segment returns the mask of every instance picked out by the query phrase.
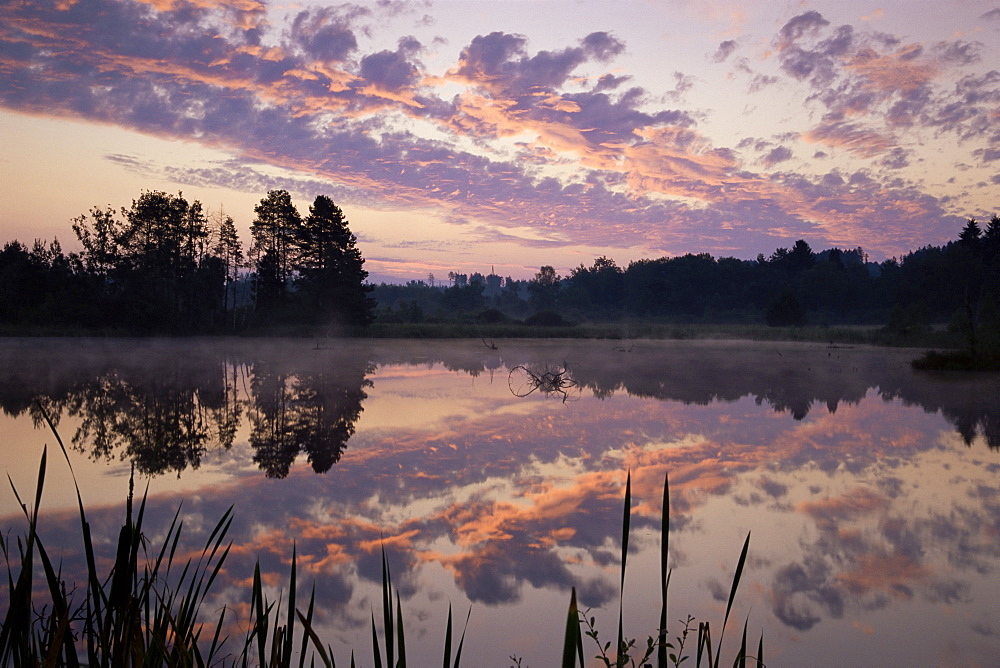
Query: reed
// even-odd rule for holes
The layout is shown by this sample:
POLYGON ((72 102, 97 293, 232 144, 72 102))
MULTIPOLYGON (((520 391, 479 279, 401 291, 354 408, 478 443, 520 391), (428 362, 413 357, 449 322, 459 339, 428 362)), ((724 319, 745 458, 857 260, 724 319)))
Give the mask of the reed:
MULTIPOLYGON (((228 607, 207 619, 201 610, 233 544, 226 538, 234 517, 232 506, 215 525, 199 554, 182 562, 177 556, 183 525, 178 507, 158 550, 151 552, 143 532, 147 492, 135 500, 134 473, 130 477, 124 522, 120 529, 114 562, 107 574, 99 573, 90 526, 72 466, 87 573, 84 583, 67 582, 60 569, 53 565, 37 528, 48 463, 48 448, 43 448, 31 507, 24 503, 13 481, 9 481, 27 522, 27 533, 14 542, 0 533, 0 546, 7 568, 9 606, 0 631, 0 665, 17 668, 31 666, 292 666, 295 653, 302 668, 309 656, 310 665, 336 666, 332 648, 321 640, 314 627, 315 589, 311 591, 305 611, 299 610, 297 598, 297 548, 293 546, 287 590, 272 601, 264 590, 259 561, 255 566, 250 596, 250 614, 238 652, 229 653, 230 641, 226 635, 228 607)), ((664 477, 662 504, 659 590, 661 602, 656 633, 648 636, 643 648, 626 636, 623 624, 624 589, 629 547, 631 508, 631 474, 626 479, 621 538, 620 592, 615 650, 608 641, 602 645, 594 618, 579 610, 574 587, 566 618, 561 666, 585 666, 583 636, 597 643, 599 660, 609 667, 651 666, 654 654, 657 668, 677 667, 689 658, 684 649, 695 618, 688 616, 673 642, 668 641, 669 535, 669 481, 664 477)), ((403 613, 399 593, 394 589, 389 562, 382 548, 382 640, 379 636, 374 609, 371 616, 373 664, 378 668, 406 668, 407 660, 403 613)), ((730 595, 717 644, 708 621, 698 622, 695 666, 719 667, 723 638, 750 546, 748 532, 733 579, 730 595)), ((443 668, 459 668, 471 610, 455 647, 452 608, 449 604, 443 647, 443 668)), ((747 655, 747 619, 734 665, 745 666, 748 658, 763 666, 763 635, 754 658, 747 655)), ((68 464, 68 453, 46 412, 41 410, 68 464)))
MULTIPOLYGON (((179 564, 177 553, 183 525, 178 507, 157 552, 150 554, 143 533, 146 492, 135 504, 134 472, 130 477, 124 524, 120 528, 113 565, 105 576, 99 572, 89 523, 77 480, 70 467, 77 498, 87 572, 84 583, 67 582, 51 562, 38 531, 38 519, 48 463, 48 448, 42 451, 32 507, 24 503, 13 481, 9 481, 28 524, 27 535, 15 545, 0 535, 0 544, 7 569, 10 603, 0 634, 0 666, 192 666, 227 665, 291 666, 296 618, 303 628, 299 666, 303 666, 309 642, 323 665, 335 666, 329 647, 324 648, 312 628, 314 592, 305 615, 296 609, 296 556, 294 547, 288 592, 277 603, 266 600, 257 564, 251 594, 251 616, 241 652, 234 656, 224 654, 227 608, 223 608, 214 622, 205 620, 201 610, 233 544, 226 537, 233 519, 233 507, 227 510, 213 528, 200 554, 179 564), (285 623, 280 623, 281 607, 285 606, 285 623)), ((47 414, 41 410, 68 464, 68 452, 47 414)))
MULTIPOLYGON (((174 515, 159 552, 139 562, 146 494, 134 510, 134 474, 130 479, 125 521, 119 532, 115 560, 107 577, 102 578, 97 570, 90 526, 74 475, 87 570, 86 584, 67 583, 53 566, 37 530, 39 508, 45 481, 48 456, 47 448, 42 453, 35 489, 34 504, 30 511, 11 480, 16 498, 28 522, 28 534, 23 544, 18 540, 17 558, 12 560, 12 546, 4 540, 2 546, 10 587, 10 605, 0 633, 0 664, 16 666, 80 665, 81 656, 89 666, 162 665, 206 665, 215 663, 223 641, 220 637, 224 615, 219 620, 206 650, 200 638, 207 627, 199 620, 198 612, 221 567, 232 544, 222 545, 232 520, 232 508, 227 510, 212 531, 199 557, 185 562, 178 577, 174 577, 176 551, 182 527, 178 512, 174 515), (35 586, 36 574, 44 584, 45 597, 41 600, 35 586), (15 582, 12 561, 20 567, 15 582), (42 572, 36 573, 36 553, 42 572)), ((69 462, 65 446, 52 428, 64 456, 69 462)))
MULTIPOLYGON (((656 634, 648 636, 641 657, 637 653, 637 640, 625 637, 623 628, 624 583, 627 563, 631 508, 631 476, 629 471, 626 481, 621 543, 620 592, 616 651, 610 652, 611 642, 601 643, 594 617, 578 612, 575 591, 572 591, 565 637, 562 668, 585 668, 582 649, 578 657, 568 650, 580 637, 581 624, 586 629, 583 634, 592 639, 599 649, 595 658, 603 663, 606 668, 647 667, 655 652, 657 668, 677 667, 690 657, 684 653, 684 644, 695 620, 691 615, 681 622, 685 627, 675 639, 676 644, 668 641, 667 616, 667 596, 671 572, 668 567, 669 523, 669 479, 665 474, 663 487, 660 541, 660 580, 659 587, 661 598, 659 621, 656 634)), ((718 668, 722 653, 723 638, 744 568, 749 547, 750 535, 748 531, 734 575, 725 614, 717 643, 713 643, 710 621, 699 621, 695 666, 700 667, 704 659, 710 668, 718 668)), ((747 619, 744 624, 741 646, 732 665, 745 668, 747 659, 753 658, 758 668, 763 667, 763 633, 760 638, 756 657, 749 656, 747 649, 747 619)))

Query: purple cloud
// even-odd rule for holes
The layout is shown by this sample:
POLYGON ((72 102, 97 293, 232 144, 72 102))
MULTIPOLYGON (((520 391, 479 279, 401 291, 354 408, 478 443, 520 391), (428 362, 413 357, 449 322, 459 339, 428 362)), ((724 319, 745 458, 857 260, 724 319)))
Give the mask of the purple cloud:
POLYGON ((966 42, 959 40, 948 42, 939 42, 934 47, 935 54, 943 61, 959 65, 968 65, 976 63, 982 59, 983 44, 978 42, 966 42))
POLYGON ((721 42, 712 58, 713 62, 720 63, 725 61, 737 48, 737 44, 735 40, 726 40, 721 42))
MULTIPOLYGON (((368 206, 445 208, 453 221, 466 221, 500 235, 525 226, 538 231, 525 243, 657 248, 682 253, 738 244, 752 252, 768 252, 788 234, 854 245, 853 235, 890 252, 909 249, 916 230, 937 230, 949 223, 941 203, 906 184, 893 191, 884 183, 837 185, 821 176, 754 173, 747 167, 759 159, 768 168, 791 159, 794 137, 737 144, 759 154, 743 162, 735 149, 718 145, 699 128, 699 110, 665 108, 663 100, 691 88, 691 74, 675 73, 676 89, 655 95, 608 66, 626 45, 608 31, 593 32, 565 48, 531 52, 527 37, 500 32, 480 35, 454 50, 454 61, 444 73, 424 72, 422 43, 410 36, 398 40, 396 49, 364 51, 358 44, 374 19, 368 9, 347 6, 298 12, 285 32, 270 26, 261 5, 202 7, 181 3, 161 11, 140 2, 94 0, 60 9, 31 2, 0 7, 0 106, 13 111, 78 118, 231 149, 239 160, 203 168, 156 168, 185 183, 222 183, 259 192, 268 178, 252 168, 264 162, 299 171, 301 188, 319 188, 368 206), (904 224, 864 230, 870 218, 857 198, 864 191, 869 210, 897 210, 901 195, 910 198, 904 224)), ((751 90, 786 82, 810 87, 811 100, 829 113, 803 137, 897 170, 908 158, 898 139, 871 120, 881 113, 896 128, 925 126, 987 141, 979 160, 990 163, 1000 142, 994 128, 1000 73, 968 74, 946 93, 932 86, 939 62, 964 68, 978 52, 974 43, 954 42, 929 50, 899 48, 896 38, 833 26, 817 12, 807 12, 784 24, 774 42, 779 48, 777 74, 753 72, 743 59, 734 68, 752 78, 751 90)), ((733 41, 720 43, 717 55, 727 60, 737 49, 733 41)))
POLYGON ((495 32, 483 36, 477 36, 462 52, 456 74, 481 85, 515 95, 555 88, 565 83, 571 72, 589 58, 603 61, 624 50, 624 44, 606 33, 592 33, 582 40, 580 46, 567 48, 559 51, 542 51, 530 57, 526 51, 527 40, 524 36, 495 32))
POLYGON ((348 18, 339 15, 336 7, 326 7, 310 11, 302 11, 293 20, 291 30, 292 43, 300 47, 306 56, 325 62, 343 62, 356 50, 358 45, 353 31, 350 27, 348 18))
POLYGON ((887 155, 880 160, 879 164, 880 164, 891 169, 902 169, 910 165, 908 152, 900 147, 896 147, 887 155))
POLYGON ((792 151, 786 147, 780 146, 771 150, 764 158, 764 163, 768 168, 772 167, 776 164, 786 161, 793 157, 792 151))
POLYGON ((992 162, 1000 159, 1000 148, 987 148, 985 149, 978 149, 973 151, 973 155, 980 158, 984 162, 992 162))
POLYGON ((617 76, 610 74, 605 74, 599 78, 597 84, 594 88, 594 92, 601 92, 609 90, 613 90, 619 87, 633 77, 628 76, 617 76))
POLYGON ((807 34, 814 34, 829 23, 816 12, 809 12, 796 19, 805 19, 800 23, 795 23, 795 18, 781 30, 779 41, 781 48, 780 60, 782 69, 799 80, 809 79, 814 87, 825 87, 836 78, 838 59, 848 52, 854 41, 853 27, 846 25, 838 27, 832 37, 822 40, 813 46, 800 46, 796 41, 807 34), (787 29, 794 23, 793 30, 787 29))
POLYGON ((779 31, 781 45, 789 45, 807 34, 814 34, 821 28, 830 24, 819 12, 813 10, 797 16, 788 21, 779 31))
POLYGON ((361 61, 360 76, 364 79, 380 88, 391 91, 395 91, 414 85, 417 81, 419 69, 407 59, 420 49, 420 43, 413 38, 405 38, 400 41, 399 48, 394 53, 386 50, 365 56, 361 61))

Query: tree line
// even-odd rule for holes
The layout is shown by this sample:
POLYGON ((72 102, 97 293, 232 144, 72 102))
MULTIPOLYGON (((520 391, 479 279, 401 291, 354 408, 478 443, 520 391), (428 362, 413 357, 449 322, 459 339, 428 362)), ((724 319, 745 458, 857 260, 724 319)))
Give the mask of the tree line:
POLYGON ((244 251, 232 218, 222 213, 208 217, 201 203, 159 191, 145 191, 126 208, 97 207, 71 221, 82 252, 65 254, 57 240, 47 244, 37 239, 30 248, 17 241, 9 242, 0 253, 0 322, 36 328, 108 330, 140 334, 181 334, 233 332, 287 325, 357 326, 371 323, 373 306, 362 256, 344 213, 328 196, 318 195, 304 217, 298 212, 286 190, 271 190, 255 208, 250 247, 244 251))
POLYGON ((803 240, 752 260, 725 257, 717 259, 706 253, 638 260, 621 267, 613 259, 598 256, 590 266, 582 264, 563 277, 550 266, 542 266, 532 279, 520 280, 494 275, 450 273, 448 285, 438 286, 433 277, 400 285, 379 284, 373 291, 379 320, 394 322, 448 321, 462 316, 488 322, 513 318, 540 325, 635 318, 678 323, 764 323, 774 326, 846 324, 879 324, 900 338, 919 333, 936 324, 946 324, 966 337, 973 351, 987 344, 996 346, 1000 331, 1000 217, 994 216, 984 227, 971 218, 954 239, 941 246, 926 245, 901 257, 874 263, 862 248, 814 250, 803 240))
POLYGON ((221 212, 208 216, 199 202, 158 191, 144 191, 127 209, 95 208, 71 221, 82 252, 65 254, 58 242, 8 243, 0 253, 0 323, 38 330, 76 329, 165 334, 282 331, 289 327, 359 328, 376 320, 387 323, 522 321, 532 326, 629 318, 688 323, 762 322, 776 326, 839 324, 883 324, 902 337, 942 322, 963 333, 973 350, 992 343, 1000 324, 1000 218, 994 216, 984 227, 971 218, 954 240, 876 263, 861 248, 814 251, 804 239, 753 260, 697 254, 636 260, 623 267, 604 256, 561 277, 552 266, 544 266, 530 279, 450 272, 447 281, 413 280, 404 285, 369 285, 363 257, 343 211, 327 196, 319 195, 302 217, 285 190, 272 190, 255 206, 249 247, 243 248, 232 218, 221 212))

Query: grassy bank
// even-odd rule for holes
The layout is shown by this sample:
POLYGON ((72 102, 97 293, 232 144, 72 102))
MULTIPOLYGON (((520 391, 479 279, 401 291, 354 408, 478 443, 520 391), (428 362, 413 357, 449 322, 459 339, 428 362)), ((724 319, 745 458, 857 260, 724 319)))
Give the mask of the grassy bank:
POLYGON ((942 330, 934 330, 908 335, 894 334, 875 326, 843 326, 771 327, 761 324, 673 324, 639 321, 628 322, 585 323, 559 326, 532 326, 521 323, 474 324, 470 323, 376 323, 363 330, 354 333, 358 336, 372 338, 481 338, 488 342, 509 338, 567 338, 620 340, 643 339, 681 340, 696 339, 724 339, 770 341, 797 341, 844 344, 865 344, 887 346, 957 348, 962 346, 961 336, 942 330))
MULTIPOLYGON (((310 338, 392 338, 415 339, 480 338, 488 343, 503 339, 547 338, 605 339, 614 340, 649 339, 669 340, 710 339, 727 339, 765 341, 794 341, 949 349, 961 349, 964 345, 964 338, 943 328, 927 329, 907 334, 889 331, 883 327, 864 325, 773 327, 758 323, 670 323, 644 320, 568 323, 546 326, 512 320, 491 323, 468 320, 447 321, 413 323, 377 322, 365 327, 324 327, 289 325, 250 328, 239 333, 218 332, 223 336, 310 338)), ((128 332, 103 329, 78 329, 59 327, 33 327, 0 325, 0 337, 128 337, 128 332)))

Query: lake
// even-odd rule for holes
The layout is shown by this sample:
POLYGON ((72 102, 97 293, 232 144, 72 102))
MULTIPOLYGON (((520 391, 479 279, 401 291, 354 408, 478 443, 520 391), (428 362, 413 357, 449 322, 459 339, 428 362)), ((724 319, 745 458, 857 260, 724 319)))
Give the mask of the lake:
MULTIPOLYGON (((255 561, 274 598, 287 583, 293 545, 298 557, 300 606, 315 584, 319 635, 346 666, 353 647, 360 665, 372 665, 371 618, 381 619, 381 551, 384 547, 401 601, 411 664, 440 664, 449 602, 460 627, 470 610, 463 666, 557 666, 572 586, 596 623, 602 640, 613 641, 617 628, 622 515, 626 474, 631 472, 631 535, 624 593, 624 633, 642 643, 657 627, 660 512, 664 475, 670 481, 670 638, 681 635, 687 615, 711 623, 717 639, 743 541, 751 534, 747 561, 725 637, 723 660, 735 657, 745 620, 752 648, 762 633, 768 666, 992 665, 1000 654, 1000 376, 915 372, 908 362, 921 351, 741 341, 393 340, 184 339, 180 340, 0 339, 0 435, 4 468, 23 499, 32 498, 43 446, 49 453, 39 534, 65 574, 83 573, 74 480, 41 411, 54 416, 105 562, 112 562, 133 466, 138 496, 148 487, 145 529, 154 547, 179 506, 185 545, 198 552, 218 519, 234 505, 231 551, 206 611, 214 619, 224 604, 245 621, 255 561)), ((0 495, 0 529, 12 537, 26 525, 8 484, 0 495)), ((585 637, 586 656, 598 649, 585 637)))

